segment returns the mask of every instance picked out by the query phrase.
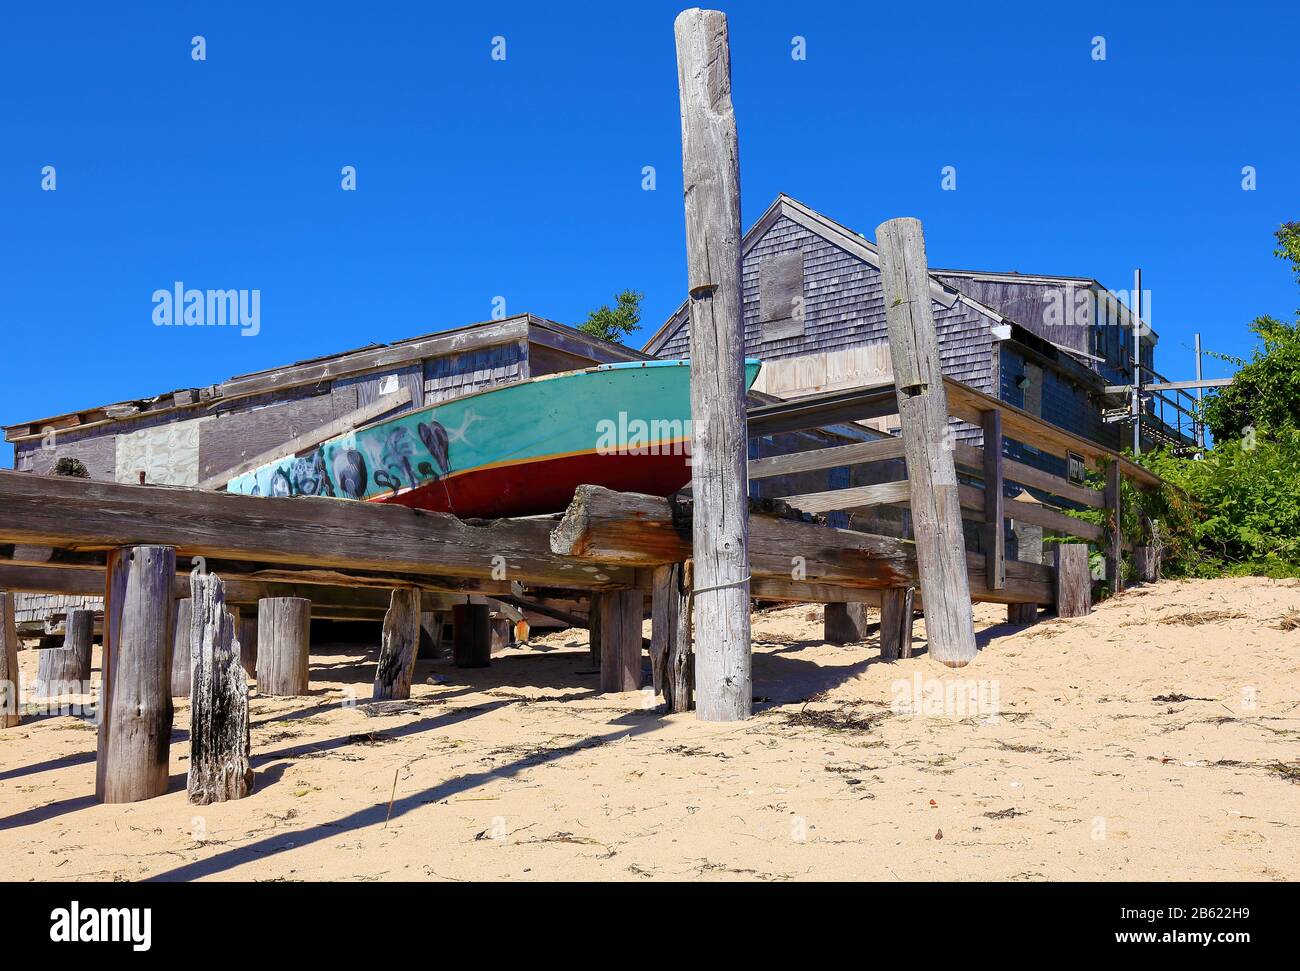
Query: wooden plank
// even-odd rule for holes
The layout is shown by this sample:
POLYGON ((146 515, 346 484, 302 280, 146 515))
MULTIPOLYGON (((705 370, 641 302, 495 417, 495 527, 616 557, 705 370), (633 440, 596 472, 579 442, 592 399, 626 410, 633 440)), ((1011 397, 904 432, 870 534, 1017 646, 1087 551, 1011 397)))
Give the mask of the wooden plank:
POLYGON ((750 481, 778 476, 903 458, 904 450, 902 439, 888 438, 882 440, 847 444, 750 460, 748 464, 750 481))
MULTIPOLYGON (((1097 542, 1103 541, 1107 533, 1102 527, 1070 516, 1059 510, 1034 502, 1013 500, 1005 505, 1005 515, 1014 520, 1044 527, 1069 535, 1097 542)), ((962 509, 979 514, 964 517, 979 522, 985 522, 985 491, 977 487, 963 485, 958 488, 962 509)))
POLYGON ((1004 511, 1003 444, 1000 410, 992 409, 982 413, 984 438, 983 461, 985 532, 986 582, 991 589, 999 589, 1005 585, 1005 534, 1004 511))
POLYGON ((881 658, 886 661, 912 657, 912 640, 914 621, 915 588, 908 587, 888 590, 882 593, 880 631, 881 658))
POLYGON ((949 442, 949 413, 930 296, 930 280, 921 223, 914 218, 891 219, 876 228, 890 346, 911 493, 910 504, 922 593, 926 603, 926 626, 930 657, 950 667, 961 667, 975 658, 977 651, 969 597, 970 593, 954 458, 949 442))
POLYGON ((1087 544, 1056 544, 1056 612, 1059 617, 1075 617, 1087 615, 1091 610, 1091 576, 1087 544))
POLYGON ((634 691, 641 687, 641 672, 643 595, 639 590, 606 593, 601 596, 601 615, 600 626, 601 648, 600 692, 604 693, 634 691))
MULTIPOLYGON (((1062 498, 1095 508, 1104 508, 1103 492, 1069 482, 1064 478, 1005 457, 1002 462, 1004 480, 1028 487, 1036 488, 1062 498)), ((983 478, 984 448, 957 443, 955 452, 958 465, 965 471, 971 471, 983 478)))
POLYGON ((692 491, 697 503, 694 533, 696 716, 704 721, 732 721, 748 718, 752 711, 748 541, 747 458, 740 198, 737 131, 732 102, 727 18, 719 11, 694 8, 681 12, 674 21, 680 98, 690 326, 692 416, 694 428, 692 491))
POLYGON ((845 422, 884 417, 898 413, 896 388, 890 382, 857 388, 833 391, 786 401, 754 406, 747 411, 749 437, 755 437, 816 428, 845 422))
POLYGON ((89 549, 111 548, 127 543, 153 543, 176 546, 181 557, 206 556, 210 561, 221 558, 337 571, 338 581, 346 583, 346 575, 372 570, 395 576, 469 577, 477 587, 493 581, 507 593, 510 582, 569 589, 624 589, 639 586, 636 576, 624 567, 569 562, 551 552, 549 536, 554 517, 494 521, 487 525, 470 525, 448 514, 424 512, 393 505, 298 497, 288 498, 253 497, 162 486, 146 487, 0 471, 0 541, 89 549), (501 557, 507 567, 505 579, 492 578, 494 557, 501 557))
POLYGON ((907 480, 861 486, 795 496, 783 497, 783 501, 793 507, 808 513, 820 513, 835 510, 851 510, 871 508, 909 500, 911 495, 911 486, 907 480))
POLYGON ((407 388, 401 388, 395 393, 383 396, 372 402, 235 465, 200 482, 198 488, 205 489, 224 487, 230 479, 256 469, 272 461, 314 448, 328 439, 344 434, 411 402, 411 391, 407 388))

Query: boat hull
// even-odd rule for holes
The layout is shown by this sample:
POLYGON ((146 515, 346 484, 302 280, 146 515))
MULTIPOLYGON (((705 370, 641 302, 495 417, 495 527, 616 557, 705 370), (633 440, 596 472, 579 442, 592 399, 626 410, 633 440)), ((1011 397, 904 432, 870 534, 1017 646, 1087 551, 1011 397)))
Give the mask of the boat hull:
MULTIPOLYGON (((289 456, 229 481, 228 491, 256 495, 310 495, 397 504, 480 519, 562 511, 580 483, 666 496, 689 483, 690 407, 688 361, 656 361, 610 365, 543 377, 479 392, 396 417, 324 443, 307 455, 289 456)), ((749 361, 746 370, 747 388, 758 374, 759 362, 749 361)))

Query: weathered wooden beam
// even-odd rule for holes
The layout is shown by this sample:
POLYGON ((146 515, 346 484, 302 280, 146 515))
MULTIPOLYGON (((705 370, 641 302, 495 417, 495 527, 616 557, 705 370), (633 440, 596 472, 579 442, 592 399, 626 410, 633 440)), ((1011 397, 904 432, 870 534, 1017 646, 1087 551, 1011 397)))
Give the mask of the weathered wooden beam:
MULTIPOLYGON (((1039 489, 1057 496, 1095 508, 1102 508, 1104 504, 1104 493, 1070 482, 1064 478, 1004 457, 1003 462, 1004 481, 1039 489)), ((984 470, 984 449, 958 442, 955 451, 957 464, 965 471, 972 472, 982 478, 984 470)))
POLYGON ((372 694, 373 700, 397 700, 409 698, 419 644, 420 620, 418 592, 412 588, 398 588, 391 593, 391 604, 383 622, 381 645, 372 694))
POLYGON ((794 508, 813 514, 836 510, 847 510, 866 509, 909 500, 911 488, 908 481, 903 480, 786 497, 784 501, 794 508))
POLYGON ((898 459, 903 457, 904 447, 901 439, 887 438, 877 441, 857 442, 844 445, 785 454, 750 460, 748 464, 748 476, 751 481, 778 476, 898 459))
POLYGON ((1086 544, 1058 544, 1056 546, 1056 614, 1064 618, 1084 616, 1091 612, 1091 572, 1089 564, 1089 550, 1086 544))
POLYGON ((643 597, 642 592, 633 590, 601 594, 601 652, 600 689, 602 693, 634 691, 641 687, 641 672, 643 597))
POLYGON ((176 553, 170 546, 138 546, 113 551, 109 560, 105 590, 105 618, 101 710, 96 767, 96 799, 103 803, 131 802, 166 794, 169 780, 169 749, 173 711, 170 692, 170 672, 173 643, 173 591, 176 553))
POLYGON ((911 494, 910 506, 922 592, 926 602, 926 626, 930 657, 954 668, 969 663, 977 654, 953 449, 949 445, 949 410, 941 368, 929 286, 930 281, 921 222, 902 217, 884 222, 876 229, 889 338, 911 494))
POLYGON ((880 631, 881 656, 883 660, 892 661, 901 658, 906 659, 912 657, 912 641, 914 621, 915 587, 889 589, 882 593, 880 631))
POLYGON ((1001 589, 1005 584, 1005 529, 1004 514, 1003 441, 1001 425, 1001 411, 989 410, 982 414, 984 440, 983 455, 986 579, 987 586, 991 589, 1001 589))
POLYGON ((241 659, 234 617, 225 604, 222 580, 214 574, 196 571, 191 577, 191 598, 182 602, 191 605, 186 637, 191 649, 192 684, 190 738, 191 750, 186 782, 189 802, 201 805, 244 798, 253 791, 254 776, 250 762, 250 731, 248 685, 241 659))
POLYGON ((280 696, 297 696, 306 694, 309 687, 310 601, 300 598, 267 598, 258 603, 258 645, 256 661, 256 680, 259 695, 280 696))
POLYGON ((232 467, 208 477, 199 483, 198 488, 203 489, 224 488, 231 479, 276 460, 317 446, 328 439, 344 434, 411 402, 411 391, 407 388, 400 388, 397 392, 379 397, 376 401, 338 417, 312 430, 296 436, 277 446, 248 458, 232 467))
POLYGON ((482 526, 467 523, 447 514, 426 512, 392 505, 313 498, 275 498, 242 496, 165 486, 140 486, 0 471, 0 541, 89 549, 110 549, 127 543, 173 545, 184 558, 209 557, 208 570, 218 571, 214 560, 226 559, 338 571, 339 580, 369 569, 394 576, 466 577, 479 586, 492 583, 508 592, 510 581, 568 589, 626 589, 637 585, 632 573, 614 566, 587 573, 549 552, 549 533, 554 521, 547 517, 495 521, 482 526), (506 579, 491 580, 496 556, 505 560, 506 579))
POLYGON ((891 381, 881 384, 840 390, 802 397, 796 400, 757 405, 748 410, 748 436, 755 437, 818 428, 841 423, 889 416, 898 413, 896 389, 891 381))
MULTIPOLYGON (((906 540, 755 513, 750 518, 751 591, 753 596, 778 600, 821 602, 875 602, 881 589, 919 585, 914 544, 906 540)), ((685 560, 691 555, 691 503, 632 493, 621 493, 595 486, 581 486, 552 536, 553 549, 569 558, 608 562, 615 559, 630 568, 648 569, 685 560)), ((972 585, 968 599, 996 602, 1053 602, 1052 569, 1043 565, 1010 560, 1006 561, 1006 588, 992 591, 984 584, 984 556, 973 552, 965 554, 972 585)), ((981 490, 971 490, 983 504, 981 490)))
POLYGON ((680 95, 690 323, 691 389, 694 442, 692 452, 692 490, 698 505, 694 532, 696 697, 698 718, 705 721, 730 721, 748 718, 752 710, 748 540, 747 453, 738 140, 732 101, 727 19, 722 12, 695 8, 681 12, 674 22, 680 95))
MULTIPOLYGON (((1092 523, 1070 516, 1064 512, 1035 502, 1013 500, 1004 506, 1005 514, 1012 519, 1044 527, 1069 535, 1100 542, 1107 536, 1106 530, 1092 523)), ((964 517, 980 522, 985 522, 985 491, 977 487, 961 485, 958 490, 962 509, 977 514, 964 517)))
POLYGON ((12 593, 0 591, 0 729, 20 725, 21 716, 20 679, 17 654, 18 644, 14 607, 14 597, 12 593))

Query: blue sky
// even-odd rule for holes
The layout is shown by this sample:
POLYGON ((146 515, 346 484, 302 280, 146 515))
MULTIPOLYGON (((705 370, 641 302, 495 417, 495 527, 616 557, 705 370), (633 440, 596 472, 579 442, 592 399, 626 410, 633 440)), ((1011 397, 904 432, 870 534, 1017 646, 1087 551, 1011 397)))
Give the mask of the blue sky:
MULTIPOLYGON (((9 4, 0 16, 0 318, 6 346, 0 417, 3 424, 195 385, 291 361, 487 319, 498 295, 507 307, 574 324, 625 286, 644 291, 645 336, 682 300, 685 280, 678 110, 672 24, 680 3, 612 4, 255 3, 9 4), (156 328, 150 295, 180 279, 189 287, 261 290, 261 333, 248 339, 233 328, 156 328), (357 192, 340 190, 342 166, 357 167, 357 192), (41 191, 41 169, 55 166, 57 191, 41 191), (191 59, 192 36, 205 37, 207 60, 191 59), (657 168, 657 190, 642 190, 644 165, 657 168), (493 36, 505 37, 506 60, 491 59, 493 36)), ((1290 317, 1300 298, 1285 265, 1270 255, 1278 222, 1300 218, 1300 105, 1295 91, 1300 5, 1265 3, 1233 6, 1090 4, 1086 13, 1071 5, 827 4, 803 1, 728 4, 746 227, 783 191, 870 237, 882 219, 911 214, 924 220, 931 265, 1094 276, 1112 288, 1127 288, 1140 264, 1160 339, 1157 366, 1170 377, 1191 377, 1191 333, 1201 330, 1207 348, 1241 354, 1251 345, 1244 326, 1258 313, 1290 317), (957 168, 957 192, 941 190, 941 169, 957 168), (1243 192, 1241 168, 1255 166, 1259 188, 1243 192), (792 37, 805 37, 807 60, 791 58, 792 37), (1106 61, 1090 57, 1095 35, 1106 37, 1106 61)))

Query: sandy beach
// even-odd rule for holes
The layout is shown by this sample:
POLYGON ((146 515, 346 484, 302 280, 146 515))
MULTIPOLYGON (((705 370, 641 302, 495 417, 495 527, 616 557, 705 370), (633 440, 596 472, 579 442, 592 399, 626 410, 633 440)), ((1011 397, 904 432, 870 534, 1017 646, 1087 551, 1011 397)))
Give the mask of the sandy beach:
MULTIPOLYGON (((172 790, 164 797, 128 805, 98 805, 94 799, 95 725, 80 717, 32 715, 0 735, 0 878, 12 880, 864 880, 1292 880, 1300 878, 1300 580, 1166 581, 1132 589, 1079 620, 1045 620, 1032 628, 1010 628, 1000 607, 976 607, 981 655, 965 669, 947 670, 924 656, 882 664, 875 636, 847 647, 823 643, 821 607, 787 607, 754 614, 754 718, 739 724, 702 724, 691 715, 664 716, 648 691, 600 696, 582 630, 553 634, 497 655, 490 669, 458 670, 448 660, 420 661, 410 701, 369 704, 377 645, 314 645, 309 697, 251 699, 254 795, 237 802, 197 808, 186 801, 189 704, 177 700, 171 751, 172 790)), ((35 678, 36 651, 19 654, 25 676, 35 678)))

